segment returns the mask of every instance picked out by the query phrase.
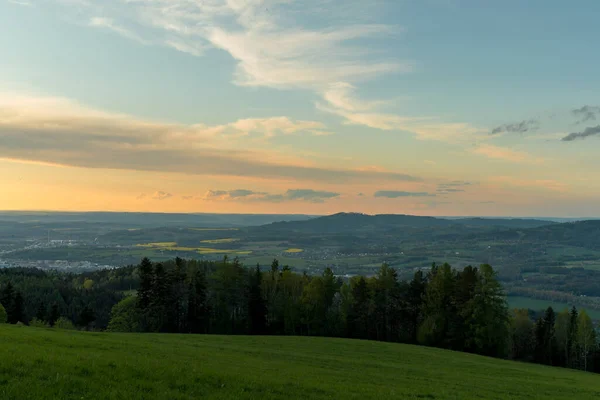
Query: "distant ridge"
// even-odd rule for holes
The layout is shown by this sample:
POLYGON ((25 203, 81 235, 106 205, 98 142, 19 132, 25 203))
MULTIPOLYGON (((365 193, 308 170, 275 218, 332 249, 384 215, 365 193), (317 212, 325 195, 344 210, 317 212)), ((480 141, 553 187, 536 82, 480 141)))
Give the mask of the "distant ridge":
POLYGON ((272 230, 291 230, 301 232, 330 233, 367 230, 380 229, 378 230, 395 229, 404 227, 417 228, 429 228, 455 226, 493 227, 520 228, 524 229, 533 228, 555 224, 555 222, 531 219, 520 219, 500 218, 496 219, 476 217, 452 219, 400 214, 380 214, 372 215, 354 212, 341 212, 335 214, 299 221, 276 222, 259 227, 272 230))

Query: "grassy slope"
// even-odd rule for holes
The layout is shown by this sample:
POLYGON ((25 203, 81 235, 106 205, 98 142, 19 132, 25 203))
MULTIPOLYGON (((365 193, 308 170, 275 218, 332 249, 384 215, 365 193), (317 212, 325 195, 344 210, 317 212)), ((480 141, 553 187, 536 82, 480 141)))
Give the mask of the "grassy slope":
POLYGON ((600 376, 581 372, 491 359, 465 354, 413 346, 338 339, 296 337, 264 337, 85 333, 0 325, 0 399, 291 399, 495 399, 591 399, 600 397, 600 376))

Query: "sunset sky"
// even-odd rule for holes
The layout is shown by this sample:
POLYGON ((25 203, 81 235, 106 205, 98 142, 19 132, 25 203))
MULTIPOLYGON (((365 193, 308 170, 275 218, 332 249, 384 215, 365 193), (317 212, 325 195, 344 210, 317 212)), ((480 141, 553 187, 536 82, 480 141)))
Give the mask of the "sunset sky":
POLYGON ((538 216, 600 217, 600 54, 598 50, 600 2, 596 0, 245 0, 0 0, 0 210, 88 210, 185 212, 301 213, 324 214, 346 211, 429 215, 538 216))

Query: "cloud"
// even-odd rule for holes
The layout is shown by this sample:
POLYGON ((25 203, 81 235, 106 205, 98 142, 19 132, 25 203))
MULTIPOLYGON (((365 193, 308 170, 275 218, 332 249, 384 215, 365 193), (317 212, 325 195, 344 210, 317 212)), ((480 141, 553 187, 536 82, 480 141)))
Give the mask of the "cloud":
POLYGON ((8 3, 17 5, 21 6, 30 7, 32 6, 31 2, 23 0, 8 0, 8 3))
POLYGON ((539 129, 539 121, 535 119, 531 119, 529 120, 525 120, 515 123, 507 124, 496 127, 491 130, 492 135, 496 134, 505 133, 523 133, 539 129))
POLYGON ((391 171, 367 171, 321 167, 302 161, 289 161, 289 156, 278 154, 273 148, 268 151, 250 149, 247 142, 230 138, 249 136, 269 137, 275 134, 294 134, 304 132, 311 134, 323 127, 320 123, 308 121, 295 121, 285 117, 240 120, 229 124, 210 126, 202 124, 189 125, 173 124, 138 119, 125 115, 108 113, 91 109, 66 99, 46 97, 24 96, 0 93, 0 158, 48 163, 68 166, 185 173, 199 175, 212 175, 319 181, 324 182, 384 180, 401 181, 421 181, 418 177, 391 171))
POLYGON ((170 198, 174 196, 170 193, 162 191, 158 191, 154 193, 153 193, 151 197, 154 200, 165 200, 170 198))
POLYGON ((284 194, 271 194, 264 192, 256 192, 251 190, 239 189, 234 190, 208 190, 202 198, 203 200, 212 201, 216 200, 225 201, 229 200, 234 201, 278 202, 289 201, 301 201, 315 203, 322 203, 327 200, 339 197, 340 193, 325 191, 321 191, 310 189, 288 189, 284 194))
POLYGON ((571 113, 579 120, 575 123, 579 123, 586 122, 592 120, 596 120, 597 116, 600 115, 600 106, 595 106, 585 105, 580 108, 571 110, 571 113))
POLYGON ((588 137, 593 136, 600 134, 600 125, 593 127, 587 127, 584 131, 571 133, 560 140, 564 141, 572 141, 580 139, 584 139, 588 137))
POLYGON ((545 161, 543 159, 534 157, 527 153, 510 149, 508 148, 485 144, 477 147, 472 150, 473 153, 484 156, 489 158, 502 160, 516 163, 533 164, 541 164, 545 161))
POLYGON ((386 131, 407 131, 416 134, 418 139, 448 141, 452 142, 470 140, 483 131, 465 123, 436 122, 436 117, 407 117, 389 113, 384 113, 378 110, 382 107, 392 105, 392 101, 372 100, 361 100, 355 95, 356 87, 346 82, 336 82, 328 86, 321 94, 325 102, 316 102, 315 104, 318 110, 342 117, 347 125, 359 125, 386 131))
POLYGON ((524 179, 516 177, 506 176, 496 176, 492 177, 488 177, 488 181, 494 183, 498 183, 510 186, 522 188, 537 188, 551 191, 560 192, 567 192, 570 190, 567 184, 556 180, 548 179, 524 179))
POLYGON ((378 191, 374 193, 374 197, 379 198, 379 197, 388 198, 413 197, 434 197, 437 195, 432 193, 424 192, 417 192, 397 191, 381 190, 383 191, 378 191))
POLYGON ((271 118, 260 118, 242 119, 228 126, 236 129, 241 132, 254 133, 259 133, 267 137, 272 137, 281 134, 288 135, 303 132, 307 132, 317 136, 331 134, 326 129, 325 125, 319 122, 313 121, 293 121, 286 117, 275 117, 271 118))
POLYGON ((89 21, 89 26, 98 28, 102 28, 107 29, 127 38, 133 40, 142 44, 147 45, 151 43, 144 39, 134 32, 128 29, 118 25, 111 18, 97 17, 92 17, 89 21))
POLYGON ((284 198, 292 200, 299 200, 313 202, 322 202, 327 199, 335 198, 340 196, 340 193, 333 192, 327 191, 317 191, 310 189, 290 189, 284 194, 284 198))
MULTIPOLYGON (((237 85, 282 88, 300 88, 315 89, 334 81, 357 82, 384 74, 411 70, 411 63, 390 57, 382 57, 370 49, 369 44, 377 39, 396 35, 402 31, 399 27, 381 24, 361 23, 362 15, 369 7, 359 1, 348 1, 344 5, 347 10, 351 2, 358 7, 350 18, 344 18, 338 7, 328 12, 322 0, 306 0, 301 3, 289 0, 142 0, 127 1, 111 0, 87 0, 78 2, 77 12, 82 12, 97 22, 93 26, 101 26, 134 40, 140 38, 145 42, 165 46, 196 56, 201 56, 210 48, 226 51, 236 62, 234 81, 237 85), (301 21, 312 21, 302 25, 301 21), (113 20, 119 19, 118 26, 113 20)), ((70 6, 61 11, 68 13, 72 11, 70 6)), ((54 0, 61 5, 65 0, 54 0)))
POLYGON ((437 187, 436 192, 441 195, 446 194, 464 192, 466 191, 465 187, 473 184, 470 182, 464 181, 460 181, 456 180, 458 181, 454 181, 438 184, 437 187))

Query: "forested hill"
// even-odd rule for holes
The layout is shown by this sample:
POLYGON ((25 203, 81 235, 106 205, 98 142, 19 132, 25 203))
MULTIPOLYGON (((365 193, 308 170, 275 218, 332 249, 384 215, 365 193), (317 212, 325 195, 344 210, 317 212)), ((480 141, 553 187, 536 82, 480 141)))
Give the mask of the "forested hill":
POLYGON ((473 218, 449 219, 432 217, 396 214, 386 214, 370 215, 359 213, 338 213, 332 215, 314 218, 310 220, 277 222, 253 228, 252 231, 282 231, 323 234, 328 233, 335 233, 391 230, 399 228, 416 228, 465 227, 495 227, 524 229, 552 225, 556 223, 549 221, 531 219, 473 218))

